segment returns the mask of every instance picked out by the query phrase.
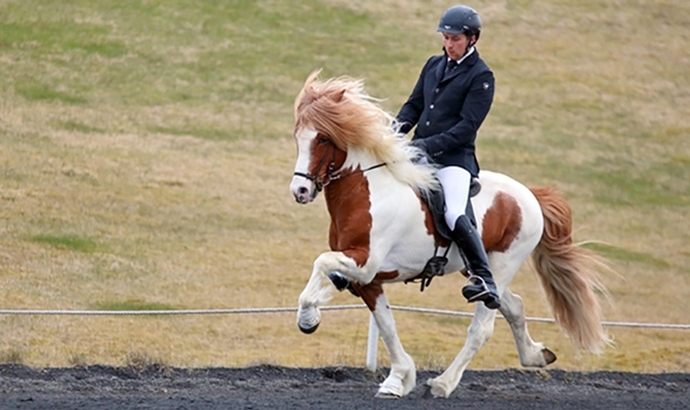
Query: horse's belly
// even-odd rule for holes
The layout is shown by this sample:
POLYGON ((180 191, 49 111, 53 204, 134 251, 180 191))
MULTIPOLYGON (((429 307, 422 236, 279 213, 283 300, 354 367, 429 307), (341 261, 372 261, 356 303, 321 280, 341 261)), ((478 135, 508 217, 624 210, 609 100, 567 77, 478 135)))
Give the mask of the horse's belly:
POLYGON ((446 248, 440 248, 436 249, 433 238, 431 236, 427 243, 413 243, 401 245, 393 250, 384 260, 381 266, 381 272, 398 272, 397 276, 386 281, 389 282, 397 282, 409 280, 418 276, 424 269, 429 260, 436 256, 445 256, 448 260, 444 270, 444 274, 449 274, 457 272, 464 268, 464 263, 459 255, 455 246, 451 247, 450 251, 446 254, 446 248))

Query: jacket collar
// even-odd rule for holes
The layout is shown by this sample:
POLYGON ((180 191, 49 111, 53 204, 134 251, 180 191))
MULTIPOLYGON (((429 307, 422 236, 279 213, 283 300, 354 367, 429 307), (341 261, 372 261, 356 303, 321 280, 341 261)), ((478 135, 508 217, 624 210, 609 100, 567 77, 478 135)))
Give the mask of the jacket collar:
POLYGON ((442 63, 437 66, 436 71, 436 76, 439 84, 448 81, 453 78, 464 72, 468 71, 471 67, 475 65, 479 59, 479 51, 475 48, 471 54, 462 59, 460 64, 451 72, 445 75, 445 69, 448 62, 448 57, 444 49, 444 54, 445 58, 442 63))

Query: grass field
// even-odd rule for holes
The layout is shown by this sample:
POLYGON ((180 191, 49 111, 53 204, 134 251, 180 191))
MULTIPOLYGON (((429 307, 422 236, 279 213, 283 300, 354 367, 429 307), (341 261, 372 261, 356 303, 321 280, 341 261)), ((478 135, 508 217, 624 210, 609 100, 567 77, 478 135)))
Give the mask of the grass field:
MULTIPOLYGON (((435 23, 450 2, 335 0, 289 2, 270 0, 62 1, 2 0, 0 8, 0 309, 200 309, 295 306, 317 254, 326 250, 328 219, 322 198, 308 207, 296 205, 288 190, 294 163, 292 103, 308 73, 322 67, 324 77, 346 75, 364 78, 369 92, 393 113, 403 104, 428 56, 441 51, 435 23)), ((606 321, 690 324, 690 224, 690 4, 685 0, 550 1, 471 1, 485 22, 478 49, 497 77, 497 98, 477 141, 481 167, 505 173, 529 185, 555 185, 566 195, 573 209, 577 241, 598 240, 591 246, 608 258, 617 273, 603 276, 613 303, 604 305, 606 321)), ((157 363, 176 366, 237 366, 270 363, 293 366, 363 365, 367 334, 367 311, 327 312, 317 333, 306 337, 297 330, 294 314, 160 317, 92 317, 0 316, 0 361, 40 366, 157 363)), ((579 355, 555 325, 532 323, 530 333, 560 355, 556 367, 581 370, 690 371, 688 330, 611 328, 616 345, 599 356, 579 355)), ((464 341, 468 319, 399 312, 395 315, 403 343, 420 367, 435 369, 448 365, 464 341)), ((422 294, 416 285, 388 287, 391 304, 471 311, 459 293, 463 278, 450 276, 436 281, 422 294)), ((501 368, 519 366, 509 327, 498 320, 495 333, 470 368, 501 368)), ((510 288, 524 297, 528 316, 550 316, 536 278, 526 265, 510 288)), ((360 303, 346 294, 338 294, 332 304, 360 303)))

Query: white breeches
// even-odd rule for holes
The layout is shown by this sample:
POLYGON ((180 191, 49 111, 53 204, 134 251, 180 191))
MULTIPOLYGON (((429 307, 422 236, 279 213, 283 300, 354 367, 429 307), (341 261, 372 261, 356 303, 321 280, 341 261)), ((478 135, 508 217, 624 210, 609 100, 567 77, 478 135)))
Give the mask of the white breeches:
POLYGON ((448 166, 438 170, 435 175, 439 180, 443 188, 446 208, 445 213, 445 220, 452 231, 455 227, 456 221, 460 216, 465 214, 465 212, 469 198, 469 192, 471 180, 471 174, 463 168, 456 166, 448 166))

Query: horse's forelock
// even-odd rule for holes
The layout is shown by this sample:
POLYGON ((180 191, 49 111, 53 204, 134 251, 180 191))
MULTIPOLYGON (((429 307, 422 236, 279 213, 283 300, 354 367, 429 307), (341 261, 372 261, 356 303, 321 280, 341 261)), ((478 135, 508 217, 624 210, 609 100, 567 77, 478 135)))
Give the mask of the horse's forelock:
POLYGON ((392 140, 396 140, 392 125, 393 118, 378 105, 378 100, 370 96, 365 92, 363 80, 346 77, 341 77, 324 80, 318 80, 318 72, 314 72, 308 78, 295 104, 296 128, 308 125, 317 131, 327 135, 338 148, 345 150, 349 147, 357 147, 372 151, 377 158, 384 162, 399 160, 399 157, 391 158, 392 140))
POLYGON ((295 110, 296 128, 307 126, 313 127, 319 132, 328 135, 337 147, 344 150, 350 145, 356 142, 351 131, 350 119, 357 114, 350 112, 352 108, 351 104, 352 92, 362 87, 356 80, 334 79, 323 81, 318 80, 318 72, 315 72, 308 78, 295 103, 295 110))

